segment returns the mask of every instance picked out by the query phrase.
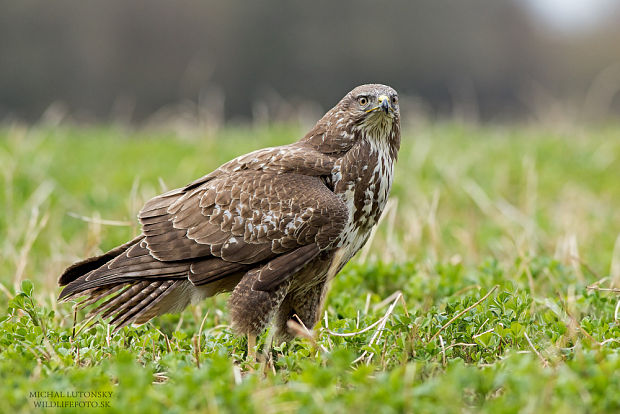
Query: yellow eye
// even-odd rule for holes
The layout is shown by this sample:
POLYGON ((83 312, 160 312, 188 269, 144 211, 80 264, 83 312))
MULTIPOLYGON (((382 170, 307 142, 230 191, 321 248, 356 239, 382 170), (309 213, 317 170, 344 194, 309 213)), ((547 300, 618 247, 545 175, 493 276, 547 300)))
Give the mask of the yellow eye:
POLYGON ((394 104, 394 105, 398 103, 398 98, 397 96, 393 96, 392 99, 392 104, 394 104))
POLYGON ((366 106, 368 103, 368 98, 364 96, 362 96, 358 98, 358 103, 362 106, 366 106))

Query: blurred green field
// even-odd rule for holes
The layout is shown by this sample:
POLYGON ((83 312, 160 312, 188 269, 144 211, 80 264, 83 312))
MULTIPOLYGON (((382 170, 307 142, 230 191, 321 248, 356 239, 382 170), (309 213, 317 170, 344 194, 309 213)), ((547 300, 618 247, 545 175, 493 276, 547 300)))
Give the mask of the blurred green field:
POLYGON ((620 126, 563 130, 534 126, 486 127, 441 123, 405 128, 392 196, 375 236, 334 281, 322 321, 314 332, 316 338, 275 345, 266 363, 252 364, 245 360, 246 339, 233 336, 229 329, 225 295, 210 299, 177 315, 165 315, 142 327, 125 329, 111 337, 106 323, 73 330, 72 304, 56 304, 58 274, 70 263, 122 243, 139 231, 135 217, 143 202, 164 190, 184 185, 237 155, 262 147, 290 143, 304 134, 302 128, 291 126, 233 127, 207 133, 183 133, 103 127, 3 127, 0 137, 0 412, 39 412, 39 401, 66 406, 46 411, 84 412, 82 407, 67 407, 72 402, 90 402, 89 412, 449 412, 620 412, 620 126), (112 391, 111 398, 37 397, 35 392, 112 391))

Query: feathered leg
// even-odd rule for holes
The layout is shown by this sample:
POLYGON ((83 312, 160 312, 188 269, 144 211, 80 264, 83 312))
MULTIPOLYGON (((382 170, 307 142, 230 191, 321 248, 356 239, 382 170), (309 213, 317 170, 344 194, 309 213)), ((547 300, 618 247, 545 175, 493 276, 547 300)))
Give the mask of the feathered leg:
POLYGON ((291 282, 288 280, 275 287, 272 291, 267 291, 254 290, 253 286, 259 276, 259 271, 252 270, 246 274, 234 289, 229 300, 229 304, 233 329, 237 332, 248 336, 248 358, 255 359, 256 336, 261 334, 269 324, 274 315, 279 308, 288 291, 291 282))
POLYGON ((276 329, 275 340, 279 343, 292 340, 295 335, 288 327, 289 319, 295 323, 300 323, 294 316, 295 314, 301 320, 307 329, 311 330, 319 319, 321 311, 328 289, 328 284, 324 282, 311 287, 309 290, 302 290, 289 293, 284 300, 275 317, 274 324, 276 329))

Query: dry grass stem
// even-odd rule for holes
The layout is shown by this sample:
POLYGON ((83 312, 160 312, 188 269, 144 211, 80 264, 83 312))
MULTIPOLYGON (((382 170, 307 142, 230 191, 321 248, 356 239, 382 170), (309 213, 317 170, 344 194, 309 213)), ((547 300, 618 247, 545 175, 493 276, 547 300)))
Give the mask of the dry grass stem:
POLYGON ((161 372, 158 372, 153 374, 154 379, 153 384, 163 384, 167 382, 169 378, 168 378, 166 370, 161 372))
POLYGON ((323 328, 325 331, 331 335, 341 337, 350 337, 358 335, 366 332, 371 330, 376 326, 380 324, 383 320, 383 316, 382 318, 378 320, 372 324, 366 327, 361 330, 354 332, 344 333, 340 333, 332 331, 327 328, 323 328))
POLYGON ((492 328, 488 330, 472 336, 472 339, 475 339, 481 336, 494 331, 494 328, 492 328))
POLYGON ((397 297, 402 297, 402 294, 400 290, 398 290, 377 304, 373 306, 373 311, 377 311, 383 308, 394 301, 394 299, 399 298, 397 297))
POLYGON ((620 234, 616 240, 614 246, 612 254, 612 258, 610 268, 611 286, 618 287, 620 288, 620 234))
POLYGON ((0 283, 0 291, 1 291, 8 297, 6 298, 12 299, 14 295, 3 285, 5 284, 0 283))
POLYGON ((198 346, 200 349, 203 329, 205 322, 209 314, 209 313, 208 309, 202 320, 199 328, 198 337, 198 346))
POLYGON ((467 308, 463 310, 456 315, 449 321, 445 324, 430 338, 428 342, 433 341, 440 333, 457 319, 464 314, 477 306, 489 297, 500 285, 495 285, 488 293, 479 300, 467 308))
POLYGON ((530 347, 540 359, 544 367, 548 367, 549 365, 549 363, 540 353, 534 346, 526 332, 524 330, 524 336, 526 339, 530 347))
POLYGON ((443 338, 440 334, 439 336, 440 344, 441 348, 442 360, 442 365, 445 366, 446 366, 446 354, 445 352, 446 350, 443 338))
POLYGON ((620 293, 620 288, 603 288, 592 286, 588 286, 587 288, 588 290, 603 291, 618 293, 620 293))
MULTIPOLYGON (((390 306, 383 317, 372 326, 378 325, 378 327, 373 335, 370 340, 369 345, 374 345, 380 338, 382 334, 386 324, 394 309, 396 305, 399 301, 402 296, 403 295, 399 293, 390 306)), ((357 359, 353 361, 353 365, 354 364, 362 360, 366 357, 366 364, 369 365, 375 353, 369 353, 365 350, 357 359)), ((357 334, 362 333, 360 332, 362 331, 354 333, 357 334)), ((365 329, 368 330, 368 328, 365 329)))
POLYGON ((367 293, 366 298, 364 309, 364 315, 368 314, 369 309, 370 305, 371 295, 370 293, 367 293))
POLYGON ((242 379, 241 370, 238 365, 233 365, 232 368, 233 372, 233 376, 235 383, 235 385, 239 385, 242 383, 242 379))
POLYGON ((456 343, 450 345, 445 348, 446 350, 451 349, 451 348, 460 346, 467 347, 474 347, 479 345, 474 343, 473 344, 467 343, 456 343))
MULTIPOLYGON (((22 246, 17 257, 16 271, 14 277, 14 284, 16 291, 19 287, 29 258, 29 253, 34 243, 42 229, 46 226, 49 218, 49 212, 47 212, 40 218, 39 208, 40 204, 38 204, 31 209, 31 214, 22 246)), ((43 198, 40 202, 41 204, 44 200, 43 198)))
POLYGON ((339 333, 331 331, 327 326, 323 329, 331 335, 341 337, 350 337, 358 335, 366 332, 372 330, 376 326, 380 324, 385 321, 387 317, 391 314, 396 303, 401 299, 404 306, 404 300, 400 291, 396 291, 385 300, 376 305, 373 309, 378 310, 384 307, 388 303, 392 303, 390 307, 384 316, 372 324, 361 330, 355 332, 345 333, 339 333))
POLYGON ((194 347, 194 353, 196 365, 199 370, 200 367, 200 352, 197 335, 192 338, 192 340, 194 347))
POLYGON ((96 217, 89 217, 77 214, 78 213, 68 212, 67 215, 74 218, 90 223, 101 225, 116 226, 128 227, 133 225, 133 223, 129 221, 125 221, 111 220, 103 219, 96 217))

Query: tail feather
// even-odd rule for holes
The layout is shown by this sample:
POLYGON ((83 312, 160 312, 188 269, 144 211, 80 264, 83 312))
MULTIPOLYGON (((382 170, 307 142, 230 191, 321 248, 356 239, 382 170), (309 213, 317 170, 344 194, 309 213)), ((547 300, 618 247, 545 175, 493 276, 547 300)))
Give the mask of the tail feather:
POLYGON ((114 249, 102 256, 97 261, 106 259, 98 268, 89 270, 95 261, 88 262, 88 266, 81 267, 82 270, 87 270, 84 274, 78 275, 79 264, 72 266, 72 280, 68 282, 58 298, 64 300, 77 296, 81 296, 90 289, 135 282, 137 280, 143 280, 147 278, 153 280, 183 279, 188 277, 190 270, 191 262, 163 262, 151 256, 143 238, 139 237, 128 244, 123 245, 125 249, 118 248, 114 249))
POLYGON ((64 288, 58 298, 63 301, 85 297, 76 304, 76 309, 83 309, 89 306, 95 306, 87 315, 88 321, 98 317, 109 319, 111 324, 115 325, 115 331, 130 324, 141 324, 161 314, 182 311, 190 302, 200 300, 220 292, 232 290, 246 270, 247 265, 231 266, 221 259, 208 256, 197 260, 171 261, 163 261, 151 256, 143 236, 139 236, 131 241, 108 252, 103 255, 80 262, 68 268, 60 278, 59 282, 64 288), (201 282, 196 284, 190 279, 190 275, 201 282))
POLYGON ((81 309, 106 299, 87 314, 88 321, 99 315, 103 319, 111 319, 110 323, 115 325, 115 331, 138 320, 143 323, 154 317, 172 310, 185 309, 191 298, 181 294, 174 295, 173 300, 161 301, 176 290, 174 286, 184 281, 189 285, 188 276, 190 263, 172 263, 162 262, 150 256, 143 235, 98 257, 88 259, 70 266, 59 279, 59 284, 64 287, 58 299, 64 301, 85 296, 76 306, 81 309))
MULTIPOLYGON (((141 294, 132 301, 133 305, 124 311, 118 312, 114 318, 110 323, 115 325, 115 332, 123 327, 136 322, 144 312, 146 312, 149 308, 156 309, 155 315, 166 313, 168 309, 162 312, 162 308, 158 306, 162 299, 168 295, 174 290, 174 286, 178 281, 153 282, 151 285, 157 285, 154 290, 147 294, 141 294)), ((143 320, 146 322, 151 318, 143 320)))
MULTIPOLYGON (((120 290, 118 294, 110 297, 103 303, 90 311, 88 317, 98 314, 101 314, 102 320, 114 314, 121 312, 129 307, 133 304, 132 298, 135 298, 145 290, 150 288, 150 283, 147 281, 143 281, 127 286, 124 290, 120 290)), ((155 288, 152 286, 151 290, 155 288)))
POLYGON ((108 287, 96 288, 86 291, 80 292, 79 295, 82 296, 87 296, 86 298, 80 301, 76 305, 77 309, 79 310, 83 309, 88 306, 122 289, 128 286, 125 284, 119 284, 114 286, 108 287))
POLYGON ((141 235, 124 244, 113 249, 99 256, 92 257, 76 263, 68 267, 59 278, 58 282, 60 286, 64 286, 77 279, 85 274, 102 266, 125 251, 130 247, 140 242, 144 237, 141 235))
MULTIPOLYGON (((188 280, 175 280, 153 281, 147 280, 121 284, 97 289, 88 297, 77 304, 79 310, 107 297, 107 300, 88 312, 86 316, 88 321, 98 316, 103 320, 108 319, 110 324, 115 326, 114 332, 131 324, 142 324, 157 316, 167 313, 180 311, 186 307, 192 299, 192 295, 188 293, 187 288, 194 288, 188 280)), ((203 296, 208 296, 206 289, 203 296)))

